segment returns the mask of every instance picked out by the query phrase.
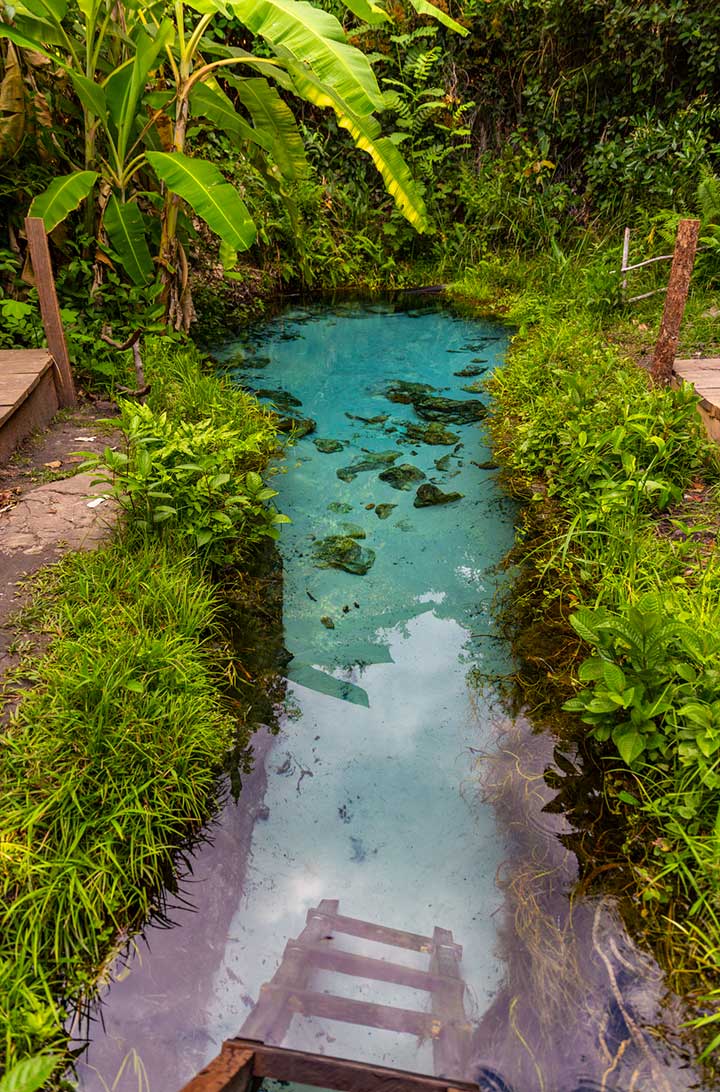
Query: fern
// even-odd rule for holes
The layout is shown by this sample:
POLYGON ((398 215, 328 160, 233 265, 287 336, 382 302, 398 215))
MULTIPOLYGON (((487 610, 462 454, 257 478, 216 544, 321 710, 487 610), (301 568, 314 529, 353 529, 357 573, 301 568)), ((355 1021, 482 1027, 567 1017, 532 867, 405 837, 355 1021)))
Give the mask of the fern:
POLYGON ((707 168, 704 167, 697 192, 697 199, 702 218, 706 225, 720 224, 720 179, 707 168))

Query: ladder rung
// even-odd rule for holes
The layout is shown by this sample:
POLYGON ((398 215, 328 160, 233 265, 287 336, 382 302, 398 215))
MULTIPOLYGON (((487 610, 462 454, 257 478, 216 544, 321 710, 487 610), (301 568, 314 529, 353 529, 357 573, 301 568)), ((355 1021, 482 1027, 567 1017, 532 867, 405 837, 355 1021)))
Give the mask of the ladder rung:
MULTIPOLYGON (((320 917, 326 919, 328 923, 328 929, 333 929, 338 932, 387 944, 392 946, 429 953, 434 949, 433 938, 372 923, 341 915, 323 913, 317 909, 308 910, 307 920, 320 917)), ((454 943, 453 947, 457 952, 459 957, 462 952, 461 946, 454 943)))
POLYGON ((461 994, 464 989, 464 982, 456 977, 449 978, 386 960, 373 958, 333 948, 327 942, 297 947, 307 953, 315 967, 371 980, 385 981, 430 992, 442 985, 459 987, 461 994))
POLYGON ((399 1032, 404 1032, 420 1037, 430 1037, 434 1030, 437 1034, 440 1030, 440 1022, 428 1013, 341 997, 309 990, 293 990, 286 987, 269 985, 262 986, 261 999, 267 995, 276 996, 291 1012, 399 1032))

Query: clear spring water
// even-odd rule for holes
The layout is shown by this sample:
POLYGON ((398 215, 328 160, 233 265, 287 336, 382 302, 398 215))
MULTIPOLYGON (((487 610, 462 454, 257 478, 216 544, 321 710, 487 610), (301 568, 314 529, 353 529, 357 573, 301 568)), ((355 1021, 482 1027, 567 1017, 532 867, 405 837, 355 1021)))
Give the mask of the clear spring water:
MULTIPOLYGON (((506 350, 507 332, 496 324, 475 322, 433 304, 415 309, 354 304, 287 311, 255 335, 225 346, 220 356, 240 381, 256 389, 287 392, 300 402, 289 411, 318 425, 287 454, 287 474, 275 480, 279 505, 294 521, 282 531, 285 643, 292 656, 281 734, 256 736, 254 771, 195 855, 169 930, 151 926, 116 972, 80 1073, 81 1088, 174 1092, 219 1050, 222 1040, 241 1031, 286 1046, 477 1082, 490 1092, 587 1092, 591 1089, 673 1092, 699 1087, 682 1046, 668 1028, 678 1021, 656 965, 631 945, 610 899, 568 900, 578 865, 560 838, 570 829, 562 815, 545 809, 554 797, 543 773, 553 762, 552 743, 505 713, 492 681, 511 667, 491 620, 497 566, 513 540, 513 508, 499 490, 479 421, 441 424, 457 437, 435 445, 408 436, 407 425, 424 425, 412 404, 387 399, 392 381, 429 384, 435 394, 461 400, 488 399, 464 387, 487 375, 506 350), (306 963, 291 975, 307 991, 391 1008, 395 1030, 338 1020, 344 1003, 330 1000, 320 1016, 303 997, 288 1012, 272 1004, 256 1009, 262 986, 277 972, 287 943, 299 937, 308 924, 321 951, 353 954, 462 977, 464 990, 443 979, 435 993, 306 963), (329 917, 306 916, 327 899, 341 915, 396 930, 442 941, 451 971, 428 953, 340 932, 329 917), (365 575, 324 566, 317 545, 340 534, 365 575), (430 484, 463 497, 437 506, 415 507, 418 486, 430 484), (379 474, 402 463, 417 469, 411 489, 397 489, 379 474), (353 474, 349 468, 381 454, 386 461, 353 474)), ((374 1023, 389 1022, 384 1008, 374 1023)))

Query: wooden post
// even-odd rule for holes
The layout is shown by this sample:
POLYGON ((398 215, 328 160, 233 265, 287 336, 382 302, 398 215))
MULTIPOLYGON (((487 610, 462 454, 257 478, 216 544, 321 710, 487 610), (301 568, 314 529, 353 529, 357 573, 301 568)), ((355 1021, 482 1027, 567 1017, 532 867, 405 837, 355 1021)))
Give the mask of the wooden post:
POLYGON ((56 368, 55 375, 58 398, 61 407, 76 406, 76 396, 67 347, 57 298, 47 237, 43 220, 36 217, 27 217, 24 222, 29 247, 32 266, 39 298, 41 314, 50 353, 54 360, 56 368))
POLYGON ((686 303, 695 256, 700 226, 700 221, 687 219, 679 222, 669 281, 662 320, 654 354, 651 375, 654 382, 666 384, 670 381, 678 345, 680 328, 686 303))

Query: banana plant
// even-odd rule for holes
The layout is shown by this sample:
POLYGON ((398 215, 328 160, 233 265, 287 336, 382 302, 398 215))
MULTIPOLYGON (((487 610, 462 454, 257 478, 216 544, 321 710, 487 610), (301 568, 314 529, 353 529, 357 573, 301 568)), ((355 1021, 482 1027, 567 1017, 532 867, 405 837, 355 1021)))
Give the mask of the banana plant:
MULTIPOLYGON (((177 236, 178 218, 184 202, 219 236, 224 263, 233 265, 238 251, 249 249, 256 237, 255 225, 241 197, 212 162, 187 154, 186 135, 191 114, 215 123, 261 169, 267 181, 281 188, 308 172, 301 134, 282 92, 334 111, 339 124, 350 133, 357 147, 369 155, 402 212, 420 232, 427 226, 422 198, 398 149, 382 135, 375 115, 385 104, 368 57, 349 44, 337 18, 305 0, 196 0, 186 3, 121 4, 106 0, 52 0, 33 0, 32 12, 19 1, 11 21, 0 22, 0 34, 18 46, 44 53, 67 75, 82 106, 84 123, 84 161, 73 173, 57 178, 33 203, 30 214, 42 217, 50 231, 99 186, 100 225, 113 254, 136 285, 149 284, 159 264, 164 285, 167 314, 175 326, 187 328, 192 316, 185 256, 177 236), (232 16, 270 48, 267 56, 216 43, 207 34, 216 16, 232 16), (148 245, 148 217, 137 202, 155 178, 163 193, 160 253, 154 259, 148 245), (151 86, 161 78, 170 91, 159 92, 151 86), (68 27, 80 25, 83 31, 74 39, 68 27)), ((359 17, 374 21, 389 18, 379 4, 367 0, 353 0, 348 5, 359 17)), ((427 0, 410 0, 417 9, 463 30, 427 0)))

